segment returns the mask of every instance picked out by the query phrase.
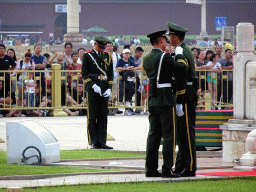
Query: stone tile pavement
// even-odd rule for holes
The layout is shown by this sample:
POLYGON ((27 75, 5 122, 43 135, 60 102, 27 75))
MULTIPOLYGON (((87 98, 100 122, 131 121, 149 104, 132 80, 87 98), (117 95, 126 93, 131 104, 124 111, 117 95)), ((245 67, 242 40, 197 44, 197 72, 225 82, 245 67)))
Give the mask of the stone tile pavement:
MULTIPOLYGON (((145 161, 142 157, 134 160, 130 159, 97 160, 91 161, 87 160, 65 161, 54 163, 55 166, 70 166, 79 167, 94 168, 123 169, 123 171, 116 173, 85 173, 76 175, 72 174, 49 175, 2 177, 0 177, 0 188, 15 187, 22 187, 53 186, 66 184, 70 185, 92 183, 117 182, 128 182, 151 181, 168 182, 170 179, 162 178, 146 178, 144 173, 145 161)), ((32 120, 38 122, 52 132, 59 141, 61 150, 84 149, 88 148, 86 124, 87 118, 83 117, 23 117, 21 118, 1 118, 0 127, 0 138, 6 140, 6 131, 5 124, 10 121, 17 120, 32 120)), ((115 150, 124 151, 132 151, 145 152, 146 148, 146 140, 149 126, 148 121, 148 116, 120 116, 110 116, 108 119, 108 134, 114 137, 115 141, 108 141, 107 144, 114 147, 115 150)), ((197 158, 198 172, 221 171, 233 171, 232 167, 235 166, 235 163, 223 163, 222 161, 221 152, 208 152, 205 156, 212 154, 212 158, 207 157, 197 158)), ((197 175, 196 177, 171 179, 172 180, 200 179, 219 178, 215 176, 209 176, 197 175)), ((0 143, 0 150, 6 150, 6 143, 0 143)), ((162 164, 161 158, 159 161, 159 168, 162 164)))
MULTIPOLYGON (((37 122, 42 125, 50 131, 57 138, 60 143, 60 150, 84 149, 89 148, 87 137, 87 116, 70 116, 68 117, 23 117, 1 118, 0 127, 0 138, 6 141, 6 127, 5 129, 6 122, 18 120, 32 120, 37 122)), ((108 134, 114 137, 115 141, 108 141, 107 144, 114 147, 115 150, 130 151, 146 151, 146 140, 148 132, 149 126, 148 120, 148 116, 126 116, 120 115, 118 116, 109 116, 108 121, 108 134)), ((0 150, 6 150, 6 144, 0 143, 0 150)))
MULTIPOLYGON (((51 186, 66 185, 76 185, 80 184, 101 183, 108 183, 112 182, 114 183, 135 182, 151 181, 164 182, 168 182, 171 180, 167 178, 148 178, 143 175, 145 174, 96 174, 94 175, 87 175, 71 176, 59 177, 43 179, 29 180, 0 180, 0 188, 17 187, 24 187, 22 188, 29 187, 51 186)), ((198 179, 220 178, 221 177, 211 176, 207 176, 199 175, 199 176, 187 178, 180 178, 170 179, 172 180, 181 181, 179 180, 198 179)))

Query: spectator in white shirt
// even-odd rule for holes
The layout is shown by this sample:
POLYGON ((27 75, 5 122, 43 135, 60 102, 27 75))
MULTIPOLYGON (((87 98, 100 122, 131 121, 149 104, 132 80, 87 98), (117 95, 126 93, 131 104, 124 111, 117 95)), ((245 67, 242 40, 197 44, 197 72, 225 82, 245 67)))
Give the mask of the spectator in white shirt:
POLYGON ((117 46, 119 46, 118 42, 119 40, 117 36, 116 35, 115 42, 115 46, 119 47, 117 46))
POLYGON ((94 41, 92 37, 91 36, 90 45, 93 46, 94 46, 95 41, 94 41))
POLYGON ((71 57, 72 50, 73 46, 72 43, 69 42, 65 43, 64 47, 65 45, 65 56, 67 57, 62 60, 68 64, 69 62, 65 59, 67 59, 71 62, 69 63, 73 63, 73 61, 71 57))
POLYGON ((138 36, 135 36, 134 43, 136 46, 140 45, 140 40, 136 37, 138 36))
POLYGON ((84 54, 85 53, 85 49, 83 48, 79 48, 78 51, 78 55, 79 57, 77 63, 82 64, 83 53, 84 54))
POLYGON ((87 39, 85 37, 82 42, 83 45, 87 45, 87 39))

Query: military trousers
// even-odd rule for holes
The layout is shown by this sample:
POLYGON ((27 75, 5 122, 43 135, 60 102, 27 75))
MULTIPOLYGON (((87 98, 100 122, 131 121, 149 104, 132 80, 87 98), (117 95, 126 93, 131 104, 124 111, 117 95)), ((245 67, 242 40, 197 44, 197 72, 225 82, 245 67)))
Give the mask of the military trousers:
POLYGON ((106 144, 107 132, 107 124, 108 104, 108 97, 104 97, 97 93, 95 93, 93 89, 89 89, 87 93, 87 103, 88 107, 87 114, 87 126, 88 142, 91 146, 91 144, 100 145, 106 144))
POLYGON ((189 168, 190 171, 195 172, 196 170, 196 148, 195 127, 196 113, 195 109, 197 104, 197 101, 191 101, 184 104, 183 105, 184 115, 181 117, 177 117, 177 142, 179 149, 176 160, 175 167, 175 172, 180 172, 184 170, 185 168, 189 168))
POLYGON ((163 106, 161 107, 149 107, 149 121, 150 127, 147 139, 146 164, 146 172, 155 171, 158 169, 158 152, 161 140, 163 137, 163 149, 162 147, 163 161, 162 172, 168 172, 172 171, 173 163, 174 165, 175 151, 175 108, 171 106, 163 106))

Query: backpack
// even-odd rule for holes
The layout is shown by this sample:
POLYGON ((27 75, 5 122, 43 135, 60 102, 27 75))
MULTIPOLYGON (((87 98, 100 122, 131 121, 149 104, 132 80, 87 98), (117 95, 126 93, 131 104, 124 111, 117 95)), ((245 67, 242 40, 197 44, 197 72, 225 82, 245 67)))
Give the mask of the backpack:
MULTIPOLYGON (((23 60, 21 60, 20 63, 20 70, 22 70, 23 62, 23 60)), ((19 80, 19 76, 22 74, 18 74, 17 76, 17 80, 19 80)), ((30 60, 31 65, 32 64, 32 60, 30 60)))
POLYGON ((134 79, 135 75, 134 71, 130 70, 128 71, 124 71, 123 78, 124 81, 132 81, 130 80, 134 79))

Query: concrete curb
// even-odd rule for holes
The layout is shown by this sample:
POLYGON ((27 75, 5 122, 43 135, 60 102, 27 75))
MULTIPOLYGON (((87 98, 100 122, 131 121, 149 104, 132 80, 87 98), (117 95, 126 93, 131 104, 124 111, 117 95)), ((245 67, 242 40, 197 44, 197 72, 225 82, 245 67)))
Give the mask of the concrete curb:
POLYGON ((68 176, 72 176, 89 175, 103 175, 124 174, 145 174, 145 171, 140 171, 133 170, 129 171, 115 171, 109 172, 111 171, 101 172, 93 172, 75 173, 71 173, 55 174, 51 174, 33 175, 24 175, 6 176, 0 176, 0 180, 34 180, 50 178, 64 177, 68 176))

